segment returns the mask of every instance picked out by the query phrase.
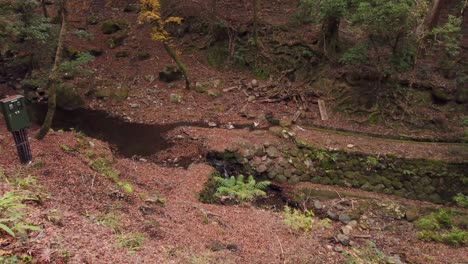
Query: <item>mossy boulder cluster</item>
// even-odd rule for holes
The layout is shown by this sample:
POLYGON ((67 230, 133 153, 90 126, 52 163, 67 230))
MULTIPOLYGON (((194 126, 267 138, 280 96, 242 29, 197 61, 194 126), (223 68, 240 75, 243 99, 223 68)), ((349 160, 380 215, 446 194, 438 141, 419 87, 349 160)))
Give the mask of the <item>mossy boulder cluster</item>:
POLYGON ((267 143, 262 145, 244 146, 235 150, 226 151, 223 158, 228 162, 238 163, 260 177, 266 177, 275 182, 294 184, 301 182, 309 182, 326 185, 357 188, 368 191, 390 194, 408 198, 429 201, 436 203, 450 202, 457 193, 468 194, 465 185, 468 179, 465 172, 468 168, 468 163, 450 163, 439 161, 415 159, 406 159, 393 156, 379 156, 333 151, 304 146, 299 147, 293 146, 274 146, 267 143))

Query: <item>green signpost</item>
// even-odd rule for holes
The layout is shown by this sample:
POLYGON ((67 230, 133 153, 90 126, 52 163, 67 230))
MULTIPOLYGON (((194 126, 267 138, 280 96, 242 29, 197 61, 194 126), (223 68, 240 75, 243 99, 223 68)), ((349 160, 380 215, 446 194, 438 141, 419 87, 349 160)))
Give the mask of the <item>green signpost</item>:
POLYGON ((7 128, 13 135, 16 145, 18 153, 21 163, 26 164, 31 163, 32 157, 27 133, 27 129, 30 123, 26 107, 25 100, 24 96, 18 95, 14 95, 16 96, 11 96, 4 99, 0 100, 0 108, 4 116, 7 128))

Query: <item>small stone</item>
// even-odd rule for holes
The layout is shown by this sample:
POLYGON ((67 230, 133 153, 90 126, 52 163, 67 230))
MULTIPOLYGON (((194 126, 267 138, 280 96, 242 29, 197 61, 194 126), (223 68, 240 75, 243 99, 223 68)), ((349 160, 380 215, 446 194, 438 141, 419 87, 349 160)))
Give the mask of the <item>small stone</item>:
POLYGON ((138 104, 130 104, 130 107, 133 108, 138 108, 141 106, 138 104))
POLYGON ((273 146, 269 146, 271 147, 268 147, 266 151, 268 156, 271 158, 276 158, 280 156, 280 154, 278 150, 278 149, 273 146))
POLYGON ((282 137, 282 133, 283 129, 281 127, 277 126, 274 126, 269 128, 269 132, 273 135, 280 137, 282 137))
POLYGON ((262 146, 255 144, 254 147, 254 151, 256 156, 261 157, 265 155, 265 152, 263 146, 262 146))
POLYGON ((353 220, 349 222, 348 225, 354 228, 357 227, 358 223, 356 220, 353 220))
POLYGON ((329 250, 332 250, 334 248, 330 245, 328 245, 325 247, 329 250))
POLYGON ((90 147, 95 147, 95 143, 94 143, 90 141, 88 143, 90 147))
POLYGON ((175 103, 178 104, 182 102, 182 96, 178 94, 170 94, 170 99, 171 103, 175 103))
POLYGON ((340 221, 345 224, 347 224, 351 221, 351 217, 347 214, 345 213, 341 213, 339 216, 339 221, 340 221))
POLYGON ((210 127, 215 127, 218 125, 214 122, 209 122, 208 125, 210 127))
POLYGON ((391 256, 387 258, 387 264, 401 264, 403 263, 398 255, 393 255, 395 256, 391 256))
POLYGON ((342 234, 338 234, 337 237, 338 240, 342 245, 347 246, 350 244, 350 240, 348 236, 342 234))
POLYGON ((266 165, 262 164, 263 165, 259 165, 256 170, 257 173, 263 173, 267 171, 267 169, 266 165))
POLYGON ((259 86, 259 84, 257 80, 255 79, 254 78, 251 82, 251 86, 254 87, 254 88, 259 86))
POLYGON ((208 96, 213 98, 217 98, 221 96, 221 92, 219 90, 215 89, 210 89, 206 91, 206 92, 208 96))
POLYGON ((356 147, 352 144, 348 144, 347 147, 349 148, 353 148, 356 147))
POLYGON ((233 244, 228 244, 226 247, 226 249, 232 252, 237 252, 239 250, 237 245, 233 244))
POLYGON ((353 228, 349 225, 348 225, 341 227, 340 231, 341 231, 342 234, 349 237, 353 228))
POLYGON ((254 96, 249 96, 247 100, 248 102, 252 102, 256 100, 256 97, 254 96))
POLYGON ((323 205, 320 201, 316 200, 314 202, 314 208, 318 210, 319 210, 323 209, 323 205))
POLYGON ((417 208, 415 207, 410 207, 406 210, 405 215, 405 219, 406 217, 407 221, 412 222, 418 219, 419 217, 419 213, 417 208))
POLYGON ((292 121, 289 119, 282 119, 279 121, 279 125, 282 127, 288 127, 292 125, 292 121))
POLYGON ((328 210, 327 213, 327 217, 333 220, 336 220, 338 218, 336 213, 330 210, 328 210))
POLYGON ((280 183, 284 183, 288 180, 287 179, 284 175, 280 174, 278 174, 277 176, 276 174, 275 180, 276 182, 280 183))
POLYGON ((339 253, 342 253, 343 251, 344 250, 340 247, 338 246, 334 248, 335 251, 339 253))

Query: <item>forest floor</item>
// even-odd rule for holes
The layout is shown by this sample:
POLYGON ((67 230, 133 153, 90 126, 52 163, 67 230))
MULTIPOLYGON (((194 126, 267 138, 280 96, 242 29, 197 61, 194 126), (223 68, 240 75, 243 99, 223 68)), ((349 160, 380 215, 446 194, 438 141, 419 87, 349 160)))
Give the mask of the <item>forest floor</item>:
MULTIPOLYGON (((352 189, 302 183, 294 186, 278 185, 283 189, 281 201, 303 188, 310 188, 338 195, 314 198, 322 203, 316 214, 313 230, 304 233, 291 230, 284 222, 285 216, 282 208, 247 205, 222 205, 201 203, 198 197, 214 169, 204 160, 208 152, 221 152, 238 144, 291 143, 268 132, 269 124, 265 117, 272 112, 277 119, 290 120, 299 109, 294 102, 263 103, 249 100, 242 88, 255 78, 248 72, 232 69, 219 70, 208 66, 204 53, 191 50, 185 45, 189 39, 177 39, 182 58, 196 81, 205 83, 221 80, 223 89, 235 87, 215 98, 203 93, 185 90, 181 81, 170 85, 157 81, 157 73, 172 62, 160 44, 148 40, 149 27, 135 24, 137 14, 121 12, 126 1, 114 1, 115 7, 94 6, 100 22, 110 18, 127 20, 129 27, 125 44, 114 49, 107 48, 106 42, 109 36, 101 33, 99 24, 93 26, 86 23, 86 12, 70 21, 73 28, 84 28, 93 34, 93 41, 70 41, 77 50, 99 49, 105 52, 91 63, 92 77, 78 78, 78 82, 89 86, 128 86, 130 95, 123 101, 90 99, 85 103, 88 109, 102 110, 129 122, 158 125, 182 122, 213 123, 213 128, 183 125, 174 128, 163 136, 175 144, 157 155, 168 162, 190 157, 187 168, 148 161, 148 157, 124 157, 115 151, 115 146, 97 137, 93 138, 74 131, 51 131, 42 142, 31 138, 34 163, 30 166, 19 166, 13 142, 4 124, 0 124, 0 166, 4 175, 0 185, 0 196, 14 189, 41 198, 36 201, 28 201, 27 222, 41 227, 41 231, 29 232, 27 241, 17 240, 9 236, 0 236, 0 256, 30 254, 39 263, 347 263, 468 263, 466 248, 457 248, 438 243, 420 241, 413 223, 404 217, 363 205, 359 226, 354 227, 350 246, 343 246, 336 238, 345 223, 333 221, 327 225, 320 222, 328 209, 353 208, 359 204, 376 203, 378 209, 390 204, 404 211, 410 208, 443 208, 438 205, 352 189), (133 190, 127 192, 112 179, 102 176, 93 165, 105 159, 105 170, 119 173, 118 181, 127 183, 133 190), (140 61, 135 57, 141 50, 153 54, 149 60, 140 61), (182 103, 171 103, 170 94, 182 94, 182 103), (129 58, 115 58, 119 51, 130 51, 129 58), (227 128, 231 123, 235 129, 227 128)), ((317 105, 312 105, 305 117, 291 127, 298 140, 320 147, 355 152, 449 161, 466 161, 468 156, 467 144, 404 141, 384 138, 393 135, 403 135, 421 139, 449 139, 463 134, 463 128, 417 129, 399 126, 367 125, 349 121, 349 117, 330 110, 330 121, 321 121, 317 105), (344 132, 308 127, 312 125, 362 132, 344 132)), ((270 24, 286 24, 294 7, 293 1, 275 1, 274 8, 262 10, 262 17, 270 24)), ((250 15, 239 11, 248 1, 240 1, 226 8, 232 1, 220 1, 221 16, 246 22, 250 15)), ((210 1, 185 1, 195 10, 194 5, 204 10, 210 1)), ((86 0, 76 6, 93 13, 86 0)), ((0 92, 6 95, 13 92, 2 87, 0 92)), ((31 136, 39 129, 35 124, 30 130, 31 136)))

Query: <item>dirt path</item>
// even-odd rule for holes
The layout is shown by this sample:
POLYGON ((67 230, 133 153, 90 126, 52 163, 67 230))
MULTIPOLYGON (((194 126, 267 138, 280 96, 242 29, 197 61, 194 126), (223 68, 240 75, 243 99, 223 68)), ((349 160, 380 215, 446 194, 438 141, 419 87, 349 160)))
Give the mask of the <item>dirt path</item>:
POLYGON ((299 126, 295 126, 292 130, 297 134, 297 139, 307 144, 319 147, 338 149, 350 152, 358 152, 370 154, 393 155, 405 158, 414 158, 440 160, 449 161, 462 162, 468 160, 468 144, 442 143, 430 143, 410 141, 386 139, 333 131, 329 130, 309 128, 303 128, 299 126))

